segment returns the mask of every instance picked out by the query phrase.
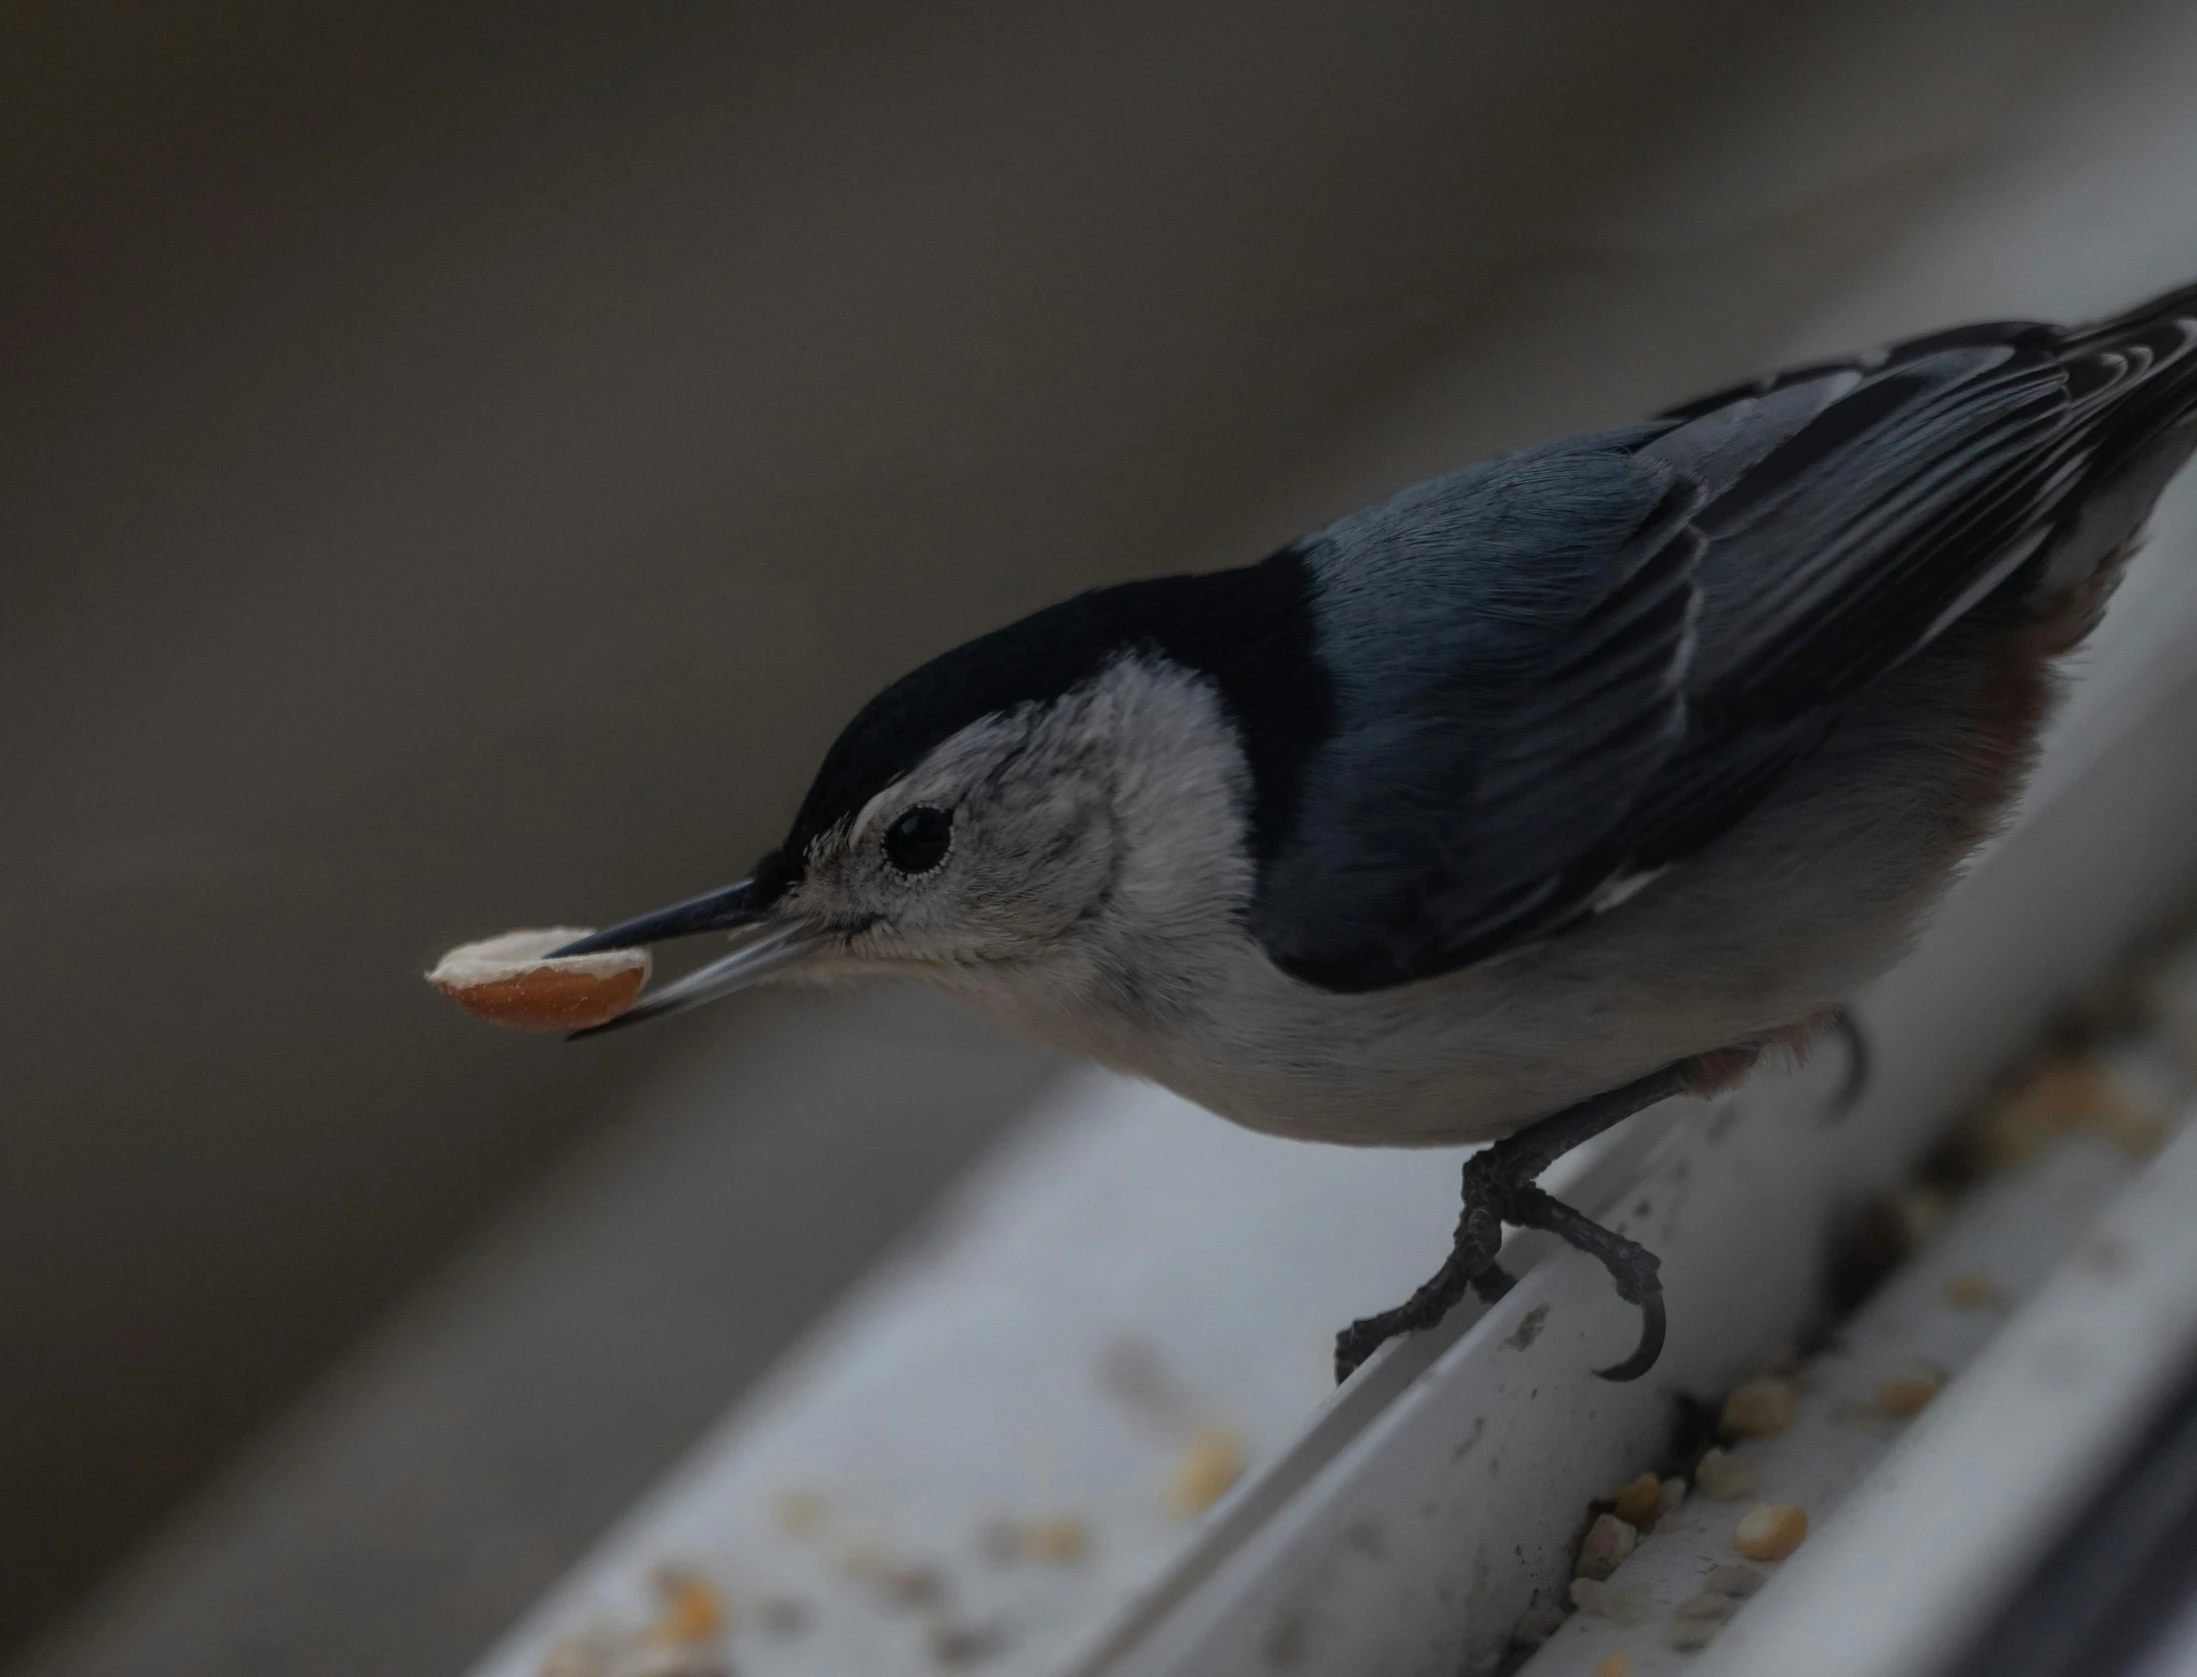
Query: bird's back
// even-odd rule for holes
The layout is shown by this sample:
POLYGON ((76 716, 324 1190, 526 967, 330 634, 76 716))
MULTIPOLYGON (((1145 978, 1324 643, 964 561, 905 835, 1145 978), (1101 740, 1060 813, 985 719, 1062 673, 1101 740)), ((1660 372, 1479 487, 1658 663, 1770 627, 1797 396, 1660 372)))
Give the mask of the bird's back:
POLYGON ((1328 989, 1374 990, 1458 970, 1593 918, 1717 842, 1763 802, 1883 680, 1963 623, 2013 630, 2060 613, 2055 648, 2088 628, 2119 555, 2197 436, 2197 287, 2096 327, 2068 330, 2024 322, 1973 326, 1790 371, 1689 404, 1645 425, 1569 440, 1466 468, 1339 521, 1302 545, 1314 576, 1320 653, 1336 674, 1337 725, 1309 763, 1294 826, 1260 881, 1258 934, 1286 970, 1328 989))

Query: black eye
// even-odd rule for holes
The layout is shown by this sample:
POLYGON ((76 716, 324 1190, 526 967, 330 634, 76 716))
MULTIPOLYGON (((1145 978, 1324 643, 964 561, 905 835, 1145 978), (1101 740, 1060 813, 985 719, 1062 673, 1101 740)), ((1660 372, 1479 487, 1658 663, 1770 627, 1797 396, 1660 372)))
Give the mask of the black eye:
POLYGON ((883 840, 886 857, 897 870, 909 874, 929 872, 942 862, 950 849, 952 836, 952 815, 950 811, 930 806, 918 806, 905 811, 889 827, 883 840))

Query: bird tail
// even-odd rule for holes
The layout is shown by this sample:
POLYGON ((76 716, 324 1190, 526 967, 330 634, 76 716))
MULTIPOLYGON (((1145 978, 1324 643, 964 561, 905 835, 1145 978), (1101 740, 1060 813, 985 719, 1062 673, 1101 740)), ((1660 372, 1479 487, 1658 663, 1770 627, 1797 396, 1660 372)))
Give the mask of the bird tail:
POLYGON ((2062 480, 2058 503, 2066 509, 2020 592, 2054 647, 2074 646, 2093 628, 2162 491, 2197 450, 2197 282, 2165 292, 2117 316, 2056 334, 2057 357, 2066 369, 2074 422, 2047 469, 2062 480))
POLYGON ((2069 396, 2083 420, 2077 432, 2094 471, 2116 476, 2131 455, 2149 453, 2162 436, 2197 417, 2197 281, 2161 294, 2113 318, 2060 333, 2059 355, 2070 376, 2069 396))
POLYGON ((2197 322, 2197 279, 2157 295, 2120 313, 2089 325, 2068 330, 2064 339, 2071 351, 2106 346, 2124 341, 2164 322, 2197 322))

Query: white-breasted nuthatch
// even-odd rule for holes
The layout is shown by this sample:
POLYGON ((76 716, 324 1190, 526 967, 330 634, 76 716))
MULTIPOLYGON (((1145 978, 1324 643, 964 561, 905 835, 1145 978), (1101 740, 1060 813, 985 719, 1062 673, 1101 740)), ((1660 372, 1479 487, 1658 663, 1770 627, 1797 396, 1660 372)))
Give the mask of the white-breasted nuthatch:
POLYGON ((885 973, 921 976, 1041 1040, 1160 1083, 1233 1120, 1278 1135, 1387 1147, 1495 1141, 1468 1162, 1455 1251, 1414 1299, 1339 1336, 1342 1375, 1391 1333, 1432 1324, 1470 1287, 1497 1292, 1502 1224, 1547 1228, 1598 1257, 1647 1319, 1639 1349, 1605 1374, 1630 1379, 1654 1363, 1664 1322, 1654 1257, 1533 1185, 1552 1159, 1652 1101, 1736 1082, 1768 1045, 1799 1041, 1903 952, 1923 915, 2022 785, 2054 693, 2053 660, 2089 633, 2160 490, 2197 444, 2197 285, 2093 327, 1982 323, 1785 371, 1632 424, 1479 462, 1352 513, 1247 568, 1129 583, 1080 595, 946 653, 882 691, 832 746, 784 841, 740 883, 589 936, 571 953, 732 928, 746 941, 616 1022, 664 1014, 772 977, 885 973))

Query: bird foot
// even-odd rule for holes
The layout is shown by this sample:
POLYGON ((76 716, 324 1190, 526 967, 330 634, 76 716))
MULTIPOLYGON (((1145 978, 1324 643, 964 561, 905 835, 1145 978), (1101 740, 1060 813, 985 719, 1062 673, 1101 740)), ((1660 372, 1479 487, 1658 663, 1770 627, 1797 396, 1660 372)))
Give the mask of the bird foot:
POLYGON ((1655 1366, 1666 1339, 1666 1313, 1656 1254, 1549 1195, 1532 1180, 1558 1156, 1631 1113, 1684 1089, 1684 1070, 1674 1067, 1541 1121, 1467 1160, 1463 1172, 1463 1206, 1450 1255, 1439 1270, 1401 1306, 1354 1322, 1336 1337, 1335 1362, 1338 1383, 1348 1378, 1386 1339, 1436 1326, 1470 1289, 1492 1304, 1514 1283, 1497 1262, 1504 1224, 1549 1232, 1603 1264, 1619 1296, 1642 1310, 1642 1333, 1634 1350, 1619 1362, 1594 1372, 1611 1381, 1635 1380, 1655 1366))

